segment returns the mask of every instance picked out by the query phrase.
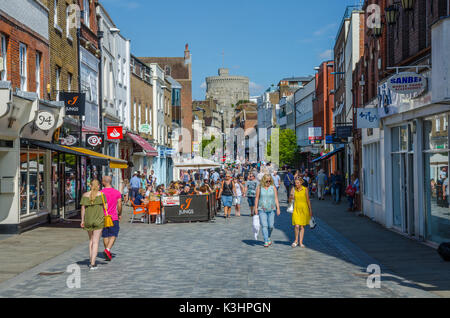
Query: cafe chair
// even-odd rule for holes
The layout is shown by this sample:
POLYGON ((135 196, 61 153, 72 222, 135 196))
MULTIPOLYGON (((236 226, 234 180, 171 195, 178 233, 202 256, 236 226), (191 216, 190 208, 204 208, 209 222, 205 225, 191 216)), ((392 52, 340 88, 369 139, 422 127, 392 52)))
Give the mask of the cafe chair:
POLYGON ((133 201, 130 201, 133 208, 133 215, 131 221, 132 224, 136 215, 142 214, 146 215, 147 213, 147 207, 144 205, 135 205, 133 201))
POLYGON ((157 220, 158 219, 158 215, 161 222, 160 224, 162 224, 163 221, 161 215, 161 204, 160 200, 156 201, 149 201, 148 206, 147 204, 147 209, 149 217, 149 223, 150 221, 150 216, 157 216, 157 220))

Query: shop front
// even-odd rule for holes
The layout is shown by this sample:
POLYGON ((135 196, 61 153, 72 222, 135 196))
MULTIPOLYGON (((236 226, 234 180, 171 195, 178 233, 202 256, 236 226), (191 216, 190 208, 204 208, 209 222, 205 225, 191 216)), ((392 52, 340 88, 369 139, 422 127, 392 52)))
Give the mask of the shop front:
POLYGON ((129 140, 133 142, 133 147, 131 153, 131 160, 133 164, 133 171, 138 171, 146 173, 148 175, 150 172, 150 170, 154 170, 155 166, 154 158, 158 156, 157 150, 153 147, 143 138, 137 135, 128 132, 125 135, 129 140))

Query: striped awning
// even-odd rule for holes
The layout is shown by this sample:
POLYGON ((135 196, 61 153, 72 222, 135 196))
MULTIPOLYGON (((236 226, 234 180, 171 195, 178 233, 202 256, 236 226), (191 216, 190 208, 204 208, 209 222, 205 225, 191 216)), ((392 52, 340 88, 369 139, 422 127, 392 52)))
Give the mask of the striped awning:
POLYGON ((128 168, 128 166, 127 161, 117 158, 102 154, 85 148, 76 147, 62 146, 60 146, 70 150, 89 156, 106 159, 109 161, 109 167, 113 169, 113 168, 124 169, 128 168))

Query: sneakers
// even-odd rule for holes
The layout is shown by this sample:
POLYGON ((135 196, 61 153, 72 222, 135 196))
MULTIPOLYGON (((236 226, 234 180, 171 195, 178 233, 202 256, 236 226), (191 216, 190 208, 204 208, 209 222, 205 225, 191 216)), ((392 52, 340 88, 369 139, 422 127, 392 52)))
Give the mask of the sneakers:
POLYGON ((111 252, 106 249, 105 248, 104 253, 105 258, 107 261, 111 261, 112 260, 112 256, 111 252))
POLYGON ((267 242, 265 242, 264 245, 265 248, 267 248, 271 245, 267 242))
POLYGON ((96 265, 89 265, 89 269, 90 271, 94 271, 98 269, 98 266, 96 265))

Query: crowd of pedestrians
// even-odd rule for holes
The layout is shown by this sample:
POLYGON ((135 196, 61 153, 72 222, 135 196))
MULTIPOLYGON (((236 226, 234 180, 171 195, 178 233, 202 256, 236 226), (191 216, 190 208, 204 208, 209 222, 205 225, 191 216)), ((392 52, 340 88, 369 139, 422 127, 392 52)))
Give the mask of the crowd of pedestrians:
MULTIPOLYGON (((344 191, 345 180, 339 171, 335 171, 329 175, 322 169, 315 170, 297 170, 293 173, 292 169, 282 169, 282 176, 268 163, 261 162, 254 164, 249 163, 234 165, 228 165, 221 169, 210 169, 181 171, 178 181, 172 181, 169 185, 157 184, 157 179, 152 169, 149 175, 135 171, 131 180, 124 180, 119 192, 111 186, 111 177, 105 176, 102 180, 103 189, 101 191, 99 180, 93 180, 90 185, 90 191, 83 195, 81 201, 81 227, 88 232, 89 238, 90 268, 95 271, 99 240, 103 237, 105 260, 112 261, 111 251, 119 234, 122 211, 122 205, 129 205, 140 206, 153 197, 185 195, 183 196, 215 194, 219 212, 223 208, 223 217, 227 220, 231 219, 233 205, 235 217, 240 217, 242 200, 246 198, 250 209, 250 215, 257 218, 264 240, 264 248, 273 245, 271 235, 274 227, 275 217, 280 215, 280 202, 278 194, 282 183, 286 190, 286 201, 291 204, 292 222, 294 230, 295 239, 291 246, 304 248, 305 227, 314 221, 310 198, 315 197, 319 200, 325 200, 326 195, 330 194, 333 204, 340 204, 342 195, 346 195, 349 206, 348 211, 354 211, 357 207, 359 192, 359 181, 356 175, 352 175, 351 181, 344 191)), ((145 222, 144 216, 140 221, 145 222)))

